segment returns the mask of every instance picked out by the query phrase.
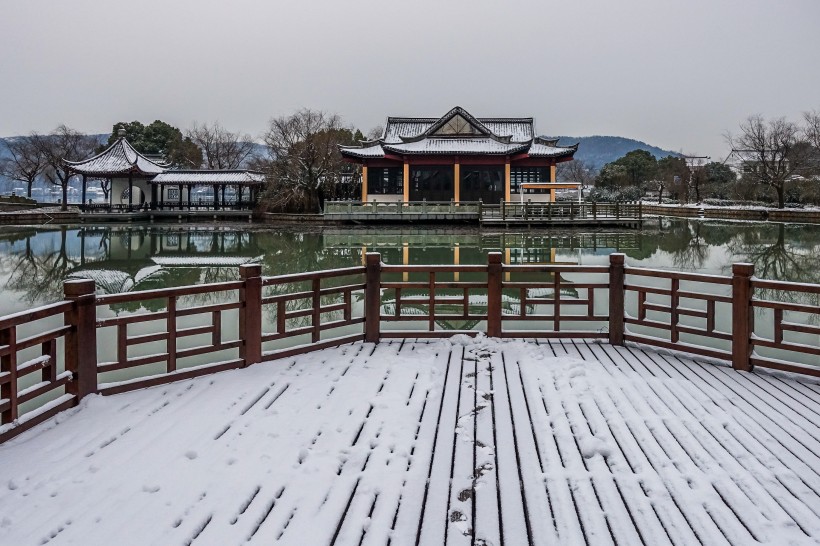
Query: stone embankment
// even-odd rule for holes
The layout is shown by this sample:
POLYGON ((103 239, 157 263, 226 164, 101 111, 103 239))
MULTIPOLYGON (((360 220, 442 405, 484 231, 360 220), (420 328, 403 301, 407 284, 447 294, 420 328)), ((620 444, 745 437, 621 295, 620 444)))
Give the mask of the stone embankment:
POLYGON ((742 220, 784 222, 807 223, 820 223, 820 209, 788 209, 754 208, 706 207, 700 207, 696 205, 655 205, 644 203, 642 207, 643 214, 695 218, 727 219, 742 220))
POLYGON ((80 219, 80 215, 79 210, 75 207, 71 207, 66 211, 61 211, 59 206, 55 207, 46 207, 32 208, 30 205, 25 207, 9 210, 0 208, 0 225, 37 225, 51 223, 77 223, 80 219))

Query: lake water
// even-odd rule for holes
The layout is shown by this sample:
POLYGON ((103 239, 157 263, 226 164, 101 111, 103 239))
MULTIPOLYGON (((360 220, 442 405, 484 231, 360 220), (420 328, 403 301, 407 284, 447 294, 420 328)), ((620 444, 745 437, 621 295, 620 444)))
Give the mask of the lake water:
MULTIPOLYGON (((728 275, 734 262, 752 262, 758 277, 820 284, 820 225, 757 223, 662 218, 648 220, 642 230, 500 230, 430 227, 403 228, 281 227, 237 225, 194 226, 171 224, 82 226, 0 227, 0 316, 62 299, 62 282, 68 278, 93 278, 100 293, 114 293, 237 279, 240 263, 261 263, 264 276, 361 265, 363 252, 378 251, 387 264, 485 264, 488 252, 501 251, 507 264, 607 264, 610 252, 625 252, 628 265, 728 275)), ((109 316, 160 309, 163 303, 124 304, 104 311, 109 316)), ((236 295, 207 294, 187 302, 192 305, 214 302, 236 295)), ((111 379, 125 377, 114 372, 111 379)))

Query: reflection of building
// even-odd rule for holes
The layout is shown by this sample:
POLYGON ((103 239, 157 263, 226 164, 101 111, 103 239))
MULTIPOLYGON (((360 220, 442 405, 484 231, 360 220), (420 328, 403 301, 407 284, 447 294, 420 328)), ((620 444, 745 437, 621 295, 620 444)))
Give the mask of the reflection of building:
POLYGON ((69 278, 92 278, 99 288, 106 293, 126 292, 146 288, 162 287, 175 284, 167 282, 167 276, 175 269, 183 270, 228 269, 231 276, 235 275, 239 265, 260 261, 262 252, 256 243, 256 233, 240 231, 202 231, 190 229, 173 229, 153 230, 130 228, 85 229, 79 230, 82 251, 79 265, 69 272, 69 278), (87 258, 84 250, 92 239, 100 250, 87 258))
POLYGON ((440 118, 388 118, 384 133, 378 140, 365 142, 358 146, 343 146, 339 149, 346 160, 360 164, 362 169, 362 201, 443 201, 496 203, 524 198, 534 201, 554 201, 556 189, 577 188, 575 183, 560 184, 556 182, 556 164, 573 158, 577 145, 567 147, 559 146, 556 139, 547 139, 536 136, 533 118, 476 118, 457 106, 440 118))
POLYGON ((176 211, 238 209, 247 209, 252 207, 263 181, 263 175, 254 171, 240 170, 171 170, 168 165, 154 161, 135 150, 121 133, 120 137, 104 151, 93 157, 79 161, 63 161, 69 171, 82 176, 82 209, 87 210, 102 208, 118 211, 151 210, 172 210, 176 211), (87 186, 88 179, 99 179, 110 180, 109 201, 106 205, 89 205, 87 186))

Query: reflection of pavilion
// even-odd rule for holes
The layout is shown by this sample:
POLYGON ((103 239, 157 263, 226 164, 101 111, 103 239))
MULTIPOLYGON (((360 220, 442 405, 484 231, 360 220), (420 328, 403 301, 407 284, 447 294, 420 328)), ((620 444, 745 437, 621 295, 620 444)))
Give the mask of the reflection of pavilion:
MULTIPOLYGON (((482 319, 460 317, 465 310, 462 304, 454 302, 453 304, 436 304, 436 311, 437 316, 435 322, 442 330, 469 330, 474 328, 482 319)), ((401 316, 428 316, 428 305, 426 301, 430 293, 424 290, 402 289, 401 316)), ((522 301, 517 291, 510 291, 502 294, 502 314, 506 315, 519 316, 521 312, 522 301)), ((466 315, 487 315, 488 298, 486 294, 469 294, 466 315)), ((561 276, 560 299, 575 299, 579 297, 577 290, 572 287, 572 282, 561 276)), ((552 289, 544 288, 526 289, 527 298, 552 299, 555 295, 552 289)), ((396 315, 396 299, 382 300, 381 313, 384 315, 396 315)), ((526 303, 526 314, 534 313, 538 304, 526 303)), ((437 294, 447 295, 447 289, 437 290, 437 294)))
MULTIPOLYGON (((439 264, 485 264, 487 252, 502 250, 505 264, 571 265, 578 261, 557 260, 558 249, 598 248, 604 244, 616 245, 620 248, 638 244, 634 233, 614 234, 574 234, 570 236, 518 234, 461 234, 455 237, 451 234, 419 233, 348 233, 336 235, 325 233, 325 247, 350 248, 361 248, 362 258, 369 250, 378 250, 386 263, 408 265, 439 264)), ((479 293, 469 293, 465 310, 463 291, 457 289, 440 288, 435 291, 437 301, 435 323, 443 330, 469 330, 484 319, 477 318, 487 314, 487 295, 479 293)), ((402 317, 427 317, 429 310, 429 291, 425 288, 401 288, 401 295, 397 296, 394 289, 388 289, 382 303, 382 314, 396 316, 397 297, 401 300, 400 313, 402 317)), ((537 308, 556 297, 554 288, 529 288, 523 293, 518 289, 505 289, 502 295, 502 308, 505 315, 520 316, 524 305, 526 315, 537 313, 537 308)), ((559 282, 560 298, 564 300, 578 300, 579 294, 572 281, 560 274, 559 282)), ((528 277, 538 276, 541 283, 554 283, 554 273, 524 273, 528 277)), ((403 272, 401 276, 403 282, 428 280, 418 278, 418 273, 403 272)), ((452 272, 452 281, 470 281, 470 273, 452 272)), ((440 274, 435 280, 447 282, 449 274, 440 274)), ((505 281, 513 280, 507 271, 505 281)))
POLYGON ((125 227, 127 228, 81 229, 77 235, 82 239, 80 264, 69 272, 69 277, 93 279, 99 288, 106 293, 122 292, 173 285, 168 278, 173 275, 186 277, 187 282, 198 282, 198 279, 190 279, 192 271, 200 274, 203 270, 228 268, 233 275, 239 265, 260 261, 262 253, 257 244, 255 233, 240 231, 202 231, 187 229, 154 229, 125 227), (97 241, 101 252, 86 258, 85 249, 89 241, 97 241))

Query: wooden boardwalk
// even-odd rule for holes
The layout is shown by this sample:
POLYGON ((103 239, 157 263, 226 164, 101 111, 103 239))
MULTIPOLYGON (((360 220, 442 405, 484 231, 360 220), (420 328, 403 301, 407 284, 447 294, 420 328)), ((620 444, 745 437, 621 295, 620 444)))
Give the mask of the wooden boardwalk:
POLYGON ((501 342, 468 338, 451 341, 403 341, 351 345, 124 395, 91 398, 53 421, 0 446, 0 544, 166 544, 570 544, 800 544, 820 541, 820 384, 814 379, 765 373, 751 374, 656 351, 579 341, 501 342))

